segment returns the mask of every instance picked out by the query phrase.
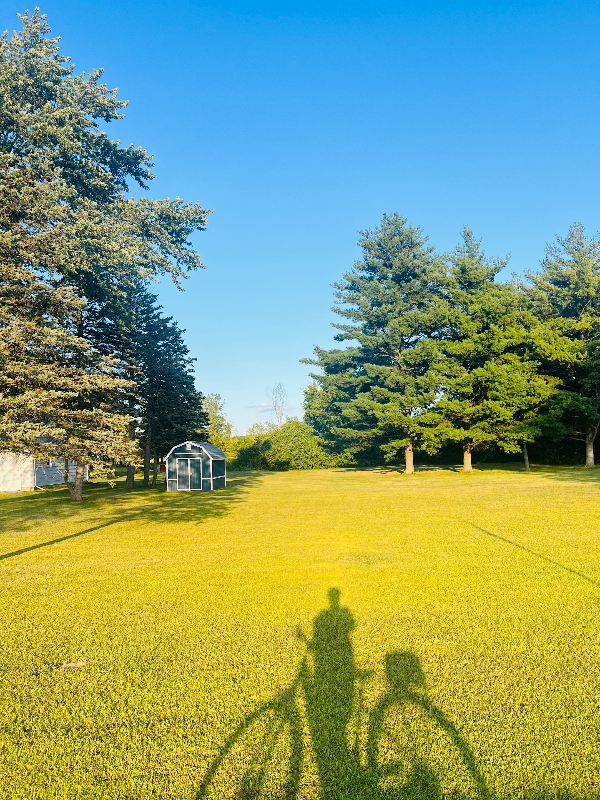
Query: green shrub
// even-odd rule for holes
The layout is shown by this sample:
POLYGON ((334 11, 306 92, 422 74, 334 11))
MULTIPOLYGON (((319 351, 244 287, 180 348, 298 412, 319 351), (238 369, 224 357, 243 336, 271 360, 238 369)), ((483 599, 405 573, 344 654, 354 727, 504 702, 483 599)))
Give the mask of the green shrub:
POLYGON ((289 419, 281 428, 262 426, 243 437, 236 437, 235 447, 237 454, 229 466, 233 469, 265 469, 281 471, 292 469, 315 469, 336 466, 339 462, 339 457, 328 454, 323 448, 322 441, 311 426, 296 419, 289 419))

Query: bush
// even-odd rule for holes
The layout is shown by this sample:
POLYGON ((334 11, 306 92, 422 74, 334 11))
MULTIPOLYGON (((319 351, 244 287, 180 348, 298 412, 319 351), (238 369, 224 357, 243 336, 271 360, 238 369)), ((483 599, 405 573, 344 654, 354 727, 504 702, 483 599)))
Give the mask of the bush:
POLYGON ((236 457, 230 464, 231 469, 265 469, 281 471, 292 469, 315 469, 336 466, 339 462, 339 457, 328 454, 323 448, 321 440, 310 425, 291 418, 281 428, 265 427, 253 431, 243 437, 236 437, 236 457))

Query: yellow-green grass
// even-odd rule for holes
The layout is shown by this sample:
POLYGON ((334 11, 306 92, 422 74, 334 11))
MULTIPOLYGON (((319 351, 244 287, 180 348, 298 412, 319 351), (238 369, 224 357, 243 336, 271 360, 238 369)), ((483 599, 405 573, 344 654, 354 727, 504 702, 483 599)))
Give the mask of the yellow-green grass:
MULTIPOLYGON (((355 622, 351 651, 340 656, 363 673, 355 683, 354 716, 337 718, 331 692, 314 695, 311 719, 305 678, 285 709, 267 773, 288 770, 286 737, 291 725, 301 725, 303 765, 287 787, 300 798, 338 797, 425 798, 443 797, 600 798, 600 476, 594 471, 537 468, 531 473, 491 469, 468 475, 443 469, 405 476, 392 471, 324 471, 234 475, 227 490, 210 494, 167 494, 163 489, 90 487, 82 504, 70 503, 63 489, 0 497, 1 591, 0 798, 194 798, 199 791, 213 797, 253 797, 250 775, 260 784, 260 770, 243 751, 268 715, 267 711, 225 752, 224 745, 243 717, 290 685, 308 649, 297 635, 298 625, 309 638, 316 615, 327 606, 327 590, 338 586, 355 622), (393 695, 385 679, 386 654, 410 652, 416 676, 420 665, 426 684, 393 695), (328 726, 347 735, 348 746, 316 757, 313 737, 328 726), (319 781, 340 756, 338 792, 319 781), (225 758, 207 785, 207 770, 219 753, 225 758), (384 779, 386 759, 398 766, 384 779)), ((261 797, 279 797, 267 774, 261 797)), ((306 675, 316 668, 309 653, 306 675)))

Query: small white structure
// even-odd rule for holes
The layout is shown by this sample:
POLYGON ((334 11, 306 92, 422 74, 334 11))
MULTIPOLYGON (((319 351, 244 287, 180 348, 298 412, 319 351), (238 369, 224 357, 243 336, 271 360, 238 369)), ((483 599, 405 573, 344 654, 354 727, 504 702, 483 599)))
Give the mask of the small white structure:
MULTIPOLYGON (((57 459, 51 462, 43 462, 30 456, 9 452, 0 452, 0 492, 15 492, 64 483, 64 459, 57 459)), ((69 461, 69 481, 74 483, 76 463, 69 461)), ((84 476, 84 480, 88 481, 88 469, 86 465, 84 476)))

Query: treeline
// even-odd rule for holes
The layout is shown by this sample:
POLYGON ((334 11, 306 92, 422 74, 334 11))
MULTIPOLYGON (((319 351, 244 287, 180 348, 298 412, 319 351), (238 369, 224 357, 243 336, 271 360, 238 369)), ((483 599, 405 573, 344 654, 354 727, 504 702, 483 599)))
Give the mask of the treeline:
POLYGON ((150 465, 172 445, 202 431, 207 422, 200 394, 195 390, 191 360, 177 323, 164 315, 149 288, 155 277, 169 274, 176 283, 203 264, 190 242, 191 233, 205 229, 209 210, 179 200, 134 199, 129 194, 130 185, 146 188, 153 177, 151 157, 141 148, 111 140, 99 126, 122 117, 126 103, 101 81, 101 70, 77 76, 41 14, 21 15, 22 29, 0 40, 0 449, 31 454, 40 459, 63 459, 77 462, 75 483, 69 485, 72 497, 81 499, 84 465, 91 465, 96 476, 108 475, 116 462, 128 464, 130 485, 140 445, 143 449, 145 482, 150 480, 150 465))
POLYGON ((403 456, 406 472, 413 472, 415 450, 432 456, 450 445, 462 448, 464 470, 471 470, 472 454, 496 448, 509 454, 522 451, 528 467, 528 445, 541 439, 559 449, 567 442, 578 442, 587 467, 594 467, 594 443, 600 422, 600 240, 586 237, 582 225, 573 225, 566 236, 547 246, 541 268, 506 283, 496 278, 508 262, 487 257, 470 229, 464 228, 461 243, 450 254, 437 254, 423 233, 398 214, 386 215, 377 229, 363 232, 359 243, 364 255, 336 286, 336 312, 343 318, 335 338, 347 346, 329 350, 315 348, 315 357, 307 362, 319 368, 305 394, 305 420, 323 443, 324 449, 347 463, 395 462, 403 456))

